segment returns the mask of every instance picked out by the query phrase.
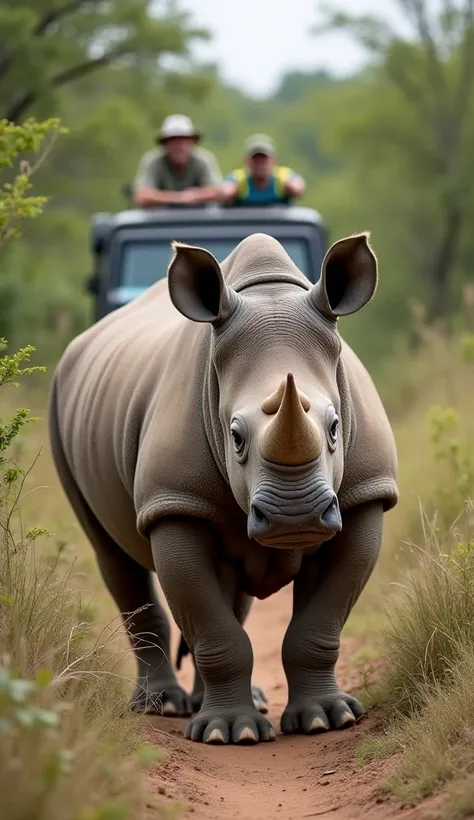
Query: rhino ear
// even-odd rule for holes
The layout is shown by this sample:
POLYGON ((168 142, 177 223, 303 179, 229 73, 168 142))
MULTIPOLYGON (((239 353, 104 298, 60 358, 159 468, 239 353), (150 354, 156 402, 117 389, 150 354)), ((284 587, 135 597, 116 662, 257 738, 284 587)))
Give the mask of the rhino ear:
POLYGON ((338 241, 328 250, 322 264, 321 277, 308 294, 313 305, 324 315, 328 318, 334 320, 338 317, 351 314, 361 309, 370 301, 376 290, 378 278, 378 267, 376 257, 369 243, 369 232, 364 232, 338 241))
POLYGON ((197 322, 208 322, 214 324, 218 324, 225 320, 235 309, 238 298, 236 293, 226 286, 219 263, 208 250, 176 242, 172 242, 174 254, 168 269, 168 285, 170 297, 177 310, 186 317, 197 322))

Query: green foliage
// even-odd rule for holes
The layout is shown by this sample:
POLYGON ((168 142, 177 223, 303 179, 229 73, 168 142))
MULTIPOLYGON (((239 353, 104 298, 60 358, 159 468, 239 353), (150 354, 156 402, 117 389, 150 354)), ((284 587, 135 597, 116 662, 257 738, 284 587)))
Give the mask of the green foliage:
POLYGON ((408 239, 410 253, 404 260, 424 283, 431 315, 447 316, 459 298, 460 266, 466 242, 471 242, 472 197, 470 180, 472 173, 472 114, 474 102, 474 65, 471 58, 474 33, 474 7, 468 3, 450 3, 450 15, 428 3, 408 3, 397 0, 394 4, 410 29, 412 34, 403 36, 391 27, 386 18, 378 14, 358 16, 329 9, 323 29, 342 29, 349 32, 374 55, 374 64, 378 69, 377 79, 372 84, 375 93, 357 117, 352 116, 341 134, 347 149, 352 152, 366 179, 365 197, 384 176, 385 198, 378 189, 378 204, 393 220, 392 235, 401 227, 402 251, 408 239), (405 189, 402 199, 405 215, 401 215, 401 225, 396 224, 398 214, 391 199, 401 193, 405 189))
POLYGON ((437 480, 429 506, 436 511, 438 526, 445 531, 455 519, 472 493, 474 485, 474 457, 469 448, 459 435, 460 418, 455 408, 433 407, 429 415, 429 419, 434 458, 440 469, 437 475, 437 480))
POLYGON ((0 100, 4 116, 17 122, 30 107, 40 104, 50 112, 57 104, 59 89, 82 78, 91 76, 117 62, 132 63, 147 71, 156 71, 157 63, 169 55, 184 57, 188 55, 190 42, 207 34, 192 26, 188 15, 164 0, 115 0, 105 3, 92 3, 87 0, 74 0, 62 3, 54 3, 50 0, 6 0, 2 5, 0 13, 0 39, 4 44, 0 66, 1 89, 0 100))
MULTIPOLYGON (((3 257, 2 272, 0 276, 0 326, 3 331, 10 331, 16 320, 14 307, 20 292, 18 270, 8 267, 9 263, 15 266, 15 253, 11 253, 9 243, 7 250, 5 247, 9 240, 20 235, 20 225, 26 220, 34 220, 42 211, 47 202, 47 197, 30 195, 32 176, 37 173, 46 159, 60 134, 65 133, 65 129, 60 126, 58 119, 51 118, 41 123, 29 118, 21 127, 5 120, 0 120, 0 247, 3 257)), ((21 294, 23 302, 29 305, 31 311, 33 304, 30 292, 21 294)), ((30 351, 25 348, 19 355, 28 355, 30 351)))
POLYGON ((4 666, 0 666, 0 732, 13 735, 22 729, 29 730, 33 745, 41 741, 41 734, 45 731, 54 731, 59 728, 61 720, 60 711, 52 709, 44 709, 36 705, 32 696, 38 693, 42 687, 39 682, 24 680, 14 675, 11 670, 4 666))
POLYGON ((0 248, 12 237, 19 234, 17 223, 26 218, 31 219, 37 217, 42 211, 47 201, 47 197, 27 195, 31 187, 31 176, 37 171, 51 149, 59 133, 64 133, 57 119, 50 119, 40 123, 31 118, 20 126, 3 119, 0 123, 0 174, 12 168, 16 159, 21 155, 38 154, 42 148, 41 154, 33 166, 25 159, 21 162, 19 171, 14 174, 13 181, 4 181, 0 189, 0 248), (47 145, 43 147, 46 139, 47 145))
POLYGON ((49 201, 43 220, 25 225, 25 242, 9 248, 0 276, 0 331, 17 348, 32 340, 47 361, 56 358, 67 342, 91 321, 92 307, 83 285, 90 271, 89 226, 92 213, 124 208, 121 186, 132 180, 141 154, 153 146, 153 137, 164 115, 176 111, 190 114, 205 134, 205 146, 215 152, 225 174, 242 162, 242 142, 250 131, 265 131, 275 136, 280 160, 302 171, 308 187, 303 202, 319 210, 330 228, 331 239, 369 227, 380 264, 380 284, 376 298, 367 310, 343 321, 343 333, 378 378, 383 381, 385 362, 403 338, 408 347, 416 341, 410 306, 415 300, 433 306, 435 273, 453 206, 461 208, 462 218, 453 240, 453 257, 449 265, 449 304, 457 311, 464 285, 470 279, 474 242, 470 225, 474 220, 474 199, 472 195, 474 127, 471 73, 467 74, 461 101, 460 78, 466 70, 465 45, 470 34, 458 16, 447 22, 431 16, 442 89, 434 86, 427 59, 426 43, 416 26, 409 41, 394 35, 386 22, 338 17, 329 22, 347 27, 372 49, 374 65, 352 79, 339 81, 323 74, 290 72, 272 98, 258 102, 222 84, 217 70, 194 67, 188 55, 197 34, 190 18, 175 5, 131 0, 101 4, 100 9, 84 0, 55 6, 46 0, 10 0, 0 11, 0 33, 10 45, 8 70, 0 71, 0 98, 5 112, 33 92, 32 111, 58 115, 70 131, 39 170, 37 181, 49 201), (133 44, 133 54, 116 60, 115 47, 125 53, 133 44), (58 85, 51 81, 60 74, 72 80, 58 85), (170 71, 165 57, 180 56, 170 71), (108 58, 91 66, 91 54, 108 58), (406 85, 415 89, 415 98, 407 94, 406 85), (83 74, 73 71, 79 65, 87 66, 83 74), (51 11, 54 20, 44 22, 51 11))
POLYGON ((174 2, 144 0, 125 0, 96 4, 83 0, 57 4, 44 0, 10 0, 0 9, 0 40, 8 45, 0 56, 0 113, 17 122, 29 108, 38 116, 58 115, 71 133, 59 141, 38 172, 38 184, 48 200, 48 208, 42 220, 25 228, 25 242, 11 246, 3 260, 0 276, 0 335, 7 336, 15 349, 33 340, 47 361, 56 357, 59 350, 90 321, 91 311, 83 284, 90 271, 89 234, 90 217, 95 211, 116 210, 125 205, 120 187, 133 178, 140 154, 151 147, 153 136, 163 117, 191 97, 198 102, 202 98, 210 81, 193 66, 189 53, 195 40, 206 36, 174 2))
MULTIPOLYGON (((25 408, 21 408, 16 411, 11 419, 5 420, 0 414, 0 468, 3 472, 0 476, 0 511, 2 509, 2 505, 8 501, 17 481, 24 473, 14 462, 9 454, 10 449, 26 424, 37 421, 30 416, 30 411, 25 408), (1 492, 2 484, 5 492, 1 492)), ((40 366, 28 367, 22 367, 23 362, 28 362, 34 350, 33 346, 28 346, 11 355, 5 354, 0 357, 0 388, 7 385, 19 387, 18 378, 37 372, 44 372, 45 368, 40 366)), ((6 339, 0 338, 0 351, 7 349, 6 339)))

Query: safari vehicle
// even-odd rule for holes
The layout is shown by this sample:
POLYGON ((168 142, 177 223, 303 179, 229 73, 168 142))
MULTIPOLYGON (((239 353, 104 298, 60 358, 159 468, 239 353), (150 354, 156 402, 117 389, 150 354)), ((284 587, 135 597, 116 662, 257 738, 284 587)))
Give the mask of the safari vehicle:
POLYGON ((95 296, 94 320, 96 321, 135 298, 158 280, 165 277, 171 257, 170 241, 175 240, 207 248, 221 262, 244 237, 256 232, 266 233, 279 240, 300 270, 314 283, 318 280, 322 260, 327 247, 327 233, 320 214, 306 207, 276 206, 255 208, 247 207, 223 207, 212 205, 202 207, 188 207, 126 210, 115 214, 100 213, 93 216, 91 232, 91 249, 94 260, 94 271, 88 282, 88 291, 95 296))

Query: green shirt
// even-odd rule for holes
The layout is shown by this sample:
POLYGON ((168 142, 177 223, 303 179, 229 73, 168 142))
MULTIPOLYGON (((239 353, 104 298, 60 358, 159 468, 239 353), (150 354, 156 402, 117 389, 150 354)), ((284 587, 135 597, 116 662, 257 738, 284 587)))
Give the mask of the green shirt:
POLYGON ((182 191, 195 187, 218 186, 222 181, 222 175, 216 160, 211 152, 198 147, 192 153, 186 166, 179 171, 171 165, 167 156, 161 149, 155 149, 146 153, 140 161, 134 184, 134 188, 145 187, 168 191, 182 191))

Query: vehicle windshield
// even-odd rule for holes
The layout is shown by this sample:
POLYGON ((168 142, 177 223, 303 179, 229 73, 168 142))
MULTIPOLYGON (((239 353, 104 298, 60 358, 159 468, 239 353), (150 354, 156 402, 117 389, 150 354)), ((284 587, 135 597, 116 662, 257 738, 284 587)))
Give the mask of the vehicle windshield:
MULTIPOLYGON (((128 301, 136 297, 158 280, 165 277, 171 257, 170 242, 161 240, 147 241, 127 241, 122 245, 121 259, 120 286, 117 295, 122 303, 128 301)), ((278 238, 289 255, 297 266, 304 274, 309 276, 309 251, 306 238, 278 238)), ((231 238, 188 240, 184 238, 181 241, 199 245, 207 249, 221 262, 228 256, 241 239, 231 238)))

